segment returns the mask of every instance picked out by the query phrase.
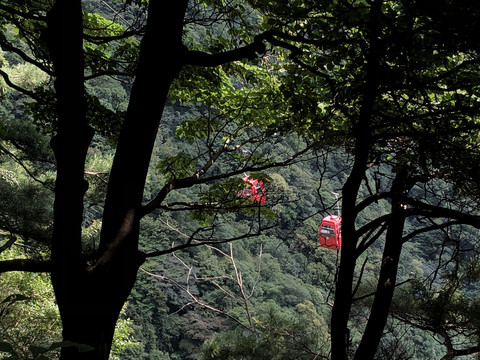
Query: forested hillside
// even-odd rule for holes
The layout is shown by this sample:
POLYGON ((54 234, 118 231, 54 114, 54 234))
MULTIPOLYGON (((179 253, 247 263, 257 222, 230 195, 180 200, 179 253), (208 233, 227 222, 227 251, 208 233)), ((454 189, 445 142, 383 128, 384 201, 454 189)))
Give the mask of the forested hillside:
POLYGON ((479 58, 480 5, 466 0, 336 1, 187 1, 7 0, 0 6, 0 359, 104 360, 109 359, 205 360, 376 359, 474 359, 480 351, 479 252, 480 207, 479 164, 480 129, 479 58), (342 246, 337 250, 320 246, 319 228, 326 215, 341 215, 342 246))
MULTIPOLYGON (((315 356, 329 357, 329 327, 340 253, 336 251, 320 247, 318 236, 320 221, 329 213, 337 214, 336 199, 332 193, 340 189, 348 174, 351 158, 340 149, 330 148, 312 154, 300 162, 287 167, 269 170, 267 174, 271 179, 267 186, 266 206, 270 206, 275 215, 273 228, 247 240, 238 240, 224 245, 207 245, 167 255, 149 261, 143 266, 127 307, 127 316, 133 320, 134 338, 138 345, 127 350, 123 358, 167 359, 230 358, 272 359, 273 352, 280 359, 311 359, 315 356)), ((148 252, 155 251, 160 243, 175 243, 193 232, 198 224, 189 220, 188 214, 175 213, 171 216, 159 213, 146 219, 142 234, 142 245, 148 252)), ((410 243, 401 261, 399 278, 405 290, 412 281, 423 281, 439 269, 435 252, 431 250, 433 239, 410 243)), ((399 341, 397 353, 410 359, 426 359, 435 354, 440 358, 444 351, 430 333, 397 322, 387 341, 399 341)), ((359 297, 372 294, 381 260, 382 240, 370 247, 359 291, 359 297)), ((177 147, 188 153, 196 151, 182 141, 173 140, 167 144, 158 144, 159 151, 170 151, 177 147)), ((231 238, 243 232, 242 216, 237 216, 235 223, 223 227, 222 231, 231 238)), ((369 211, 367 219, 376 219, 389 211, 386 203, 369 211)), ((366 312, 361 303, 370 301, 368 297, 358 305, 355 316, 360 328, 366 312)), ((181 109, 167 109, 168 122, 172 136, 177 125, 170 114, 181 109)), ((297 148, 299 139, 293 137, 283 145, 291 152, 297 148)), ((184 201, 192 195, 187 192, 175 194, 170 201, 184 201)), ((353 327, 352 338, 359 337, 353 327)))

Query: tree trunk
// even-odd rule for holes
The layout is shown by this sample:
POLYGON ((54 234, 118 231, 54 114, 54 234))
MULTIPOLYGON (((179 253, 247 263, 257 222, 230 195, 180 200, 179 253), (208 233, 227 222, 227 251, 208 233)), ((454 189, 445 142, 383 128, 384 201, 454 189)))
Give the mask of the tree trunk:
POLYGON ((356 253, 355 218, 354 206, 360 183, 355 180, 359 179, 361 181, 363 174, 362 167, 357 166, 352 171, 343 189, 342 216, 342 240, 341 257, 338 275, 338 279, 335 290, 335 297, 331 322, 331 360, 343 360, 347 358, 347 354, 349 339, 348 323, 350 311, 352 303, 352 287, 356 262, 356 253))
POLYGON ((82 36, 82 17, 80 0, 58 0, 49 16, 49 44, 56 73, 55 87, 57 92, 59 121, 58 135, 51 141, 58 162, 55 196, 55 213, 52 249, 52 280, 62 320, 64 340, 91 346, 94 350, 80 353, 75 346, 62 348, 61 359, 108 360, 116 322, 120 312, 134 284, 138 268, 144 259, 138 248, 140 210, 145 181, 160 119, 171 83, 182 67, 184 52, 182 42, 183 21, 188 1, 162 2, 150 1, 146 33, 141 43, 139 63, 129 105, 118 143, 108 187, 103 218, 99 256, 95 264, 89 267, 82 258, 81 247, 81 230, 83 211, 83 199, 86 188, 84 178, 85 158, 92 134, 86 123, 84 93, 82 36))
POLYGON ((81 283, 80 279, 83 268, 81 257, 81 234, 83 215, 83 199, 86 188, 84 178, 84 166, 86 154, 93 132, 87 127, 84 91, 82 36, 82 13, 80 0, 57 1, 48 14, 48 28, 46 36, 51 58, 56 75, 55 84, 58 119, 57 134, 52 138, 51 145, 57 161, 57 173, 55 186, 54 223, 52 239, 52 281, 61 318, 64 324, 68 324, 71 314, 76 312, 75 305, 81 283))
POLYGON ((405 219, 405 211, 404 206, 401 202, 400 195, 408 191, 406 182, 407 178, 406 170, 401 170, 393 181, 391 191, 393 195, 392 202, 392 210, 390 219, 387 230, 381 267, 376 291, 369 318, 359 346, 355 354, 354 360, 366 360, 373 359, 375 355, 381 339, 387 320, 395 288, 398 268, 403 242, 402 242, 405 219))
POLYGON ((78 298, 65 304, 61 307, 63 328, 63 337, 65 341, 72 341, 79 344, 91 346, 94 350, 86 352, 79 352, 76 347, 68 347, 62 348, 60 359, 75 360, 79 359, 107 360, 109 356, 116 323, 121 310, 134 283, 138 266, 127 264, 127 269, 118 264, 111 264, 109 271, 104 274, 91 274, 83 272, 80 279, 76 284, 74 289, 70 289, 70 295, 76 294, 78 298))
POLYGON ((378 63, 380 54, 378 46, 378 20, 381 9, 382 1, 375 0, 370 11, 371 44, 367 59, 365 87, 358 122, 353 125, 356 132, 355 159, 352 169, 344 186, 342 192, 343 199, 342 204, 342 236, 343 242, 337 283, 335 289, 335 301, 332 313, 331 338, 332 360, 343 360, 348 358, 349 333, 348 324, 352 302, 352 288, 357 255, 356 251, 357 241, 355 226, 355 222, 357 215, 355 208, 358 192, 366 171, 371 145, 371 134, 370 130, 371 118, 377 96, 378 80, 378 63))
POLYGON ((342 243, 340 264, 335 292, 335 300, 332 312, 331 327, 331 360, 344 360, 348 358, 349 334, 348 323, 352 302, 352 289, 357 255, 356 250, 357 240, 355 226, 357 197, 361 183, 365 175, 370 154, 371 142, 371 119, 377 96, 378 86, 378 66, 381 53, 381 47, 379 43, 379 21, 383 0, 376 0, 371 3, 369 28, 370 32, 369 37, 371 41, 369 51, 367 55, 366 77, 361 106, 357 122, 353 124, 356 140, 354 152, 355 158, 352 170, 342 190, 342 243))

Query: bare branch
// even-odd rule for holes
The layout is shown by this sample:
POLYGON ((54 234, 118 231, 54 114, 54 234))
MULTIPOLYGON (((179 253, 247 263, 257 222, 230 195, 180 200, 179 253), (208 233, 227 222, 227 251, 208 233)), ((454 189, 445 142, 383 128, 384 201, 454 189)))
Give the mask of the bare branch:
POLYGON ((268 230, 274 228, 276 225, 271 225, 260 228, 253 232, 248 232, 244 234, 234 237, 226 239, 201 240, 195 239, 195 242, 191 236, 189 239, 186 243, 170 247, 170 248, 149 253, 145 254, 145 257, 148 258, 159 256, 175 252, 176 251, 200 246, 205 245, 210 245, 221 244, 248 238, 258 236, 260 235, 262 231, 268 230))
MULTIPOLYGON (((31 178, 35 181, 39 183, 46 188, 53 191, 54 190, 52 186, 51 186, 47 183, 37 178, 28 168, 23 162, 20 158, 19 158, 13 153, 6 148, 4 146, 0 145, 0 150, 9 156, 19 165, 20 165, 28 175, 31 178)), ((0 72, 1 74, 1 69, 0 72)))
POLYGON ((249 304, 248 298, 245 293, 244 289, 243 280, 241 273, 238 269, 238 268, 234 259, 233 252, 233 244, 231 243, 229 244, 230 250, 230 254, 229 258, 231 262, 234 269, 236 280, 242 299, 246 313, 248 322, 251 329, 253 329, 254 328, 251 314, 249 304))
MULTIPOLYGON (((184 263, 182 262, 184 266, 186 266, 188 270, 187 279, 186 277, 187 286, 183 286, 174 280, 170 278, 163 276, 151 273, 142 268, 139 269, 148 275, 153 277, 170 283, 177 287, 187 294, 193 301, 193 303, 218 314, 226 317, 232 320, 245 329, 253 332, 253 328, 248 327, 239 320, 231 315, 221 310, 207 304, 199 299, 189 290, 188 285, 189 277, 191 273, 191 267, 189 267, 184 263)), ((190 304, 185 304, 184 307, 190 304)))

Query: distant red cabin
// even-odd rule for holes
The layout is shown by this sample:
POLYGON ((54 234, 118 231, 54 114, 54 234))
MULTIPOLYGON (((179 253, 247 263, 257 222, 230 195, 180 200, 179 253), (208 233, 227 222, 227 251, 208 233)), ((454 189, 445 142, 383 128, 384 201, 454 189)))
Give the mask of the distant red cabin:
POLYGON ((238 195, 245 198, 248 198, 249 200, 258 202, 262 205, 264 205, 266 198, 266 189, 264 185, 263 181, 250 178, 247 174, 241 179, 245 182, 250 184, 244 188, 238 195))
POLYGON ((321 246, 327 248, 337 250, 341 247, 342 243, 341 228, 341 223, 342 219, 341 216, 333 215, 327 215, 322 221, 319 227, 319 241, 321 246))

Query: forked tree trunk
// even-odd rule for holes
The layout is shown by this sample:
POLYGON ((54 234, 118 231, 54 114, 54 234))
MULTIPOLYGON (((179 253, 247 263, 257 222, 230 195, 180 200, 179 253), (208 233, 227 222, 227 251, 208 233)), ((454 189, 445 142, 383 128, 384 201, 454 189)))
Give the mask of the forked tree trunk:
POLYGON ((379 80, 378 75, 378 68, 382 50, 379 39, 382 0, 374 0, 371 4, 369 20, 369 31, 370 47, 367 56, 365 84, 363 90, 363 94, 358 120, 353 125, 356 140, 354 152, 355 157, 351 172, 342 190, 342 246, 340 264, 335 292, 335 300, 332 312, 331 327, 331 360, 344 360, 348 358, 349 332, 348 324, 353 298, 353 282, 357 256, 357 239, 355 223, 357 217, 356 208, 357 196, 369 162, 370 150, 372 145, 371 120, 377 96, 379 80))
POLYGON ((135 281, 137 267, 127 264, 125 268, 121 264, 113 265, 105 274, 91 274, 83 272, 77 282, 73 282, 73 288, 69 289, 69 295, 76 295, 76 299, 71 299, 60 307, 62 315, 63 331, 63 339, 90 346, 95 350, 87 352, 78 352, 76 347, 66 347, 62 349, 61 359, 83 359, 104 360, 109 358, 115 327, 120 312, 135 281))
POLYGON ((392 211, 386 235, 381 267, 375 295, 367 325, 362 337, 360 344, 355 354, 354 360, 368 360, 373 359, 379 346, 388 317, 396 284, 397 272, 403 244, 403 233, 405 222, 405 211, 404 206, 401 201, 401 195, 409 190, 410 185, 407 185, 407 175, 406 170, 400 170, 393 181, 391 191, 393 195, 392 202, 392 211))
POLYGON ((138 68, 129 106, 119 139, 108 187, 101 233, 100 254, 95 264, 88 267, 81 255, 81 234, 83 211, 83 199, 86 188, 84 178, 85 157, 93 133, 86 124, 84 92, 82 37, 82 16, 80 0, 58 0, 49 15, 48 32, 50 50, 56 73, 56 88, 58 105, 58 135, 51 141, 57 160, 57 172, 54 214, 54 230, 52 246, 52 280, 62 320, 64 340, 91 346, 94 350, 80 353, 75 347, 62 348, 61 359, 108 360, 117 318, 134 284, 138 268, 144 259, 138 250, 139 224, 140 218, 139 214, 147 171, 160 119, 171 83, 182 67, 183 48, 181 38, 187 0, 168 2, 150 1, 146 34, 142 40, 138 68))

